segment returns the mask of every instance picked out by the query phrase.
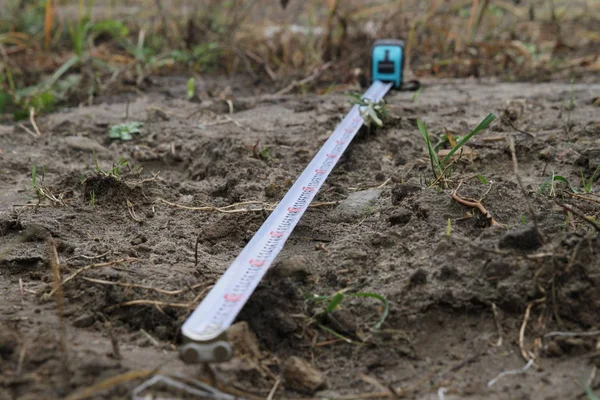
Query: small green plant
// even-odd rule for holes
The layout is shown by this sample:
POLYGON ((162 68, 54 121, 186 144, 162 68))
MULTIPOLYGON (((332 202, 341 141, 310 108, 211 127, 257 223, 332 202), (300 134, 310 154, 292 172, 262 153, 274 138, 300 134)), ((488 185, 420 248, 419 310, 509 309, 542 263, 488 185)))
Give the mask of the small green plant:
POLYGON ((252 158, 253 158, 266 162, 267 162, 271 159, 270 149, 262 146, 261 147, 260 140, 256 140, 258 141, 252 146, 247 146, 247 148, 251 153, 252 158))
POLYGON ((313 295, 309 297, 309 300, 320 303, 325 303, 324 309, 316 316, 318 326, 322 329, 347 342, 352 342, 351 340, 323 325, 323 321, 327 315, 340 308, 343 300, 348 297, 372 298, 382 303, 383 308, 379 320, 372 328, 373 332, 379 330, 389 315, 389 304, 388 300, 379 294, 367 292, 351 293, 346 293, 341 291, 329 296, 323 296, 313 295))
POLYGON ((189 79, 187 83, 186 98, 188 101, 193 99, 195 97, 196 93, 195 79, 193 77, 189 79))
POLYGON ((586 394, 587 399, 590 400, 600 400, 600 398, 594 393, 592 389, 589 385, 582 381, 581 384, 586 394))
POLYGON ((527 223, 526 217, 523 215, 521 215, 521 223, 524 225, 528 224, 527 223))
POLYGON ((486 184, 488 184, 488 180, 482 175, 481 174, 477 174, 477 177, 481 183, 485 185, 486 184))
POLYGON ((468 134, 461 138, 442 160, 440 160, 436 151, 432 143, 425 123, 418 118, 417 122, 419 130, 424 139, 427 146, 433 174, 436 180, 442 177, 444 177, 446 169, 451 163, 452 156, 466 144, 473 136, 489 127, 496 117, 493 113, 489 113, 479 124, 477 127, 468 134))
POLYGON ((110 127, 109 132, 109 138, 114 139, 119 139, 124 141, 128 141, 133 139, 133 134, 141 134, 141 128, 143 127, 143 123, 134 121, 135 122, 129 122, 116 125, 110 127))
POLYGON ((90 191, 90 206, 93 207, 95 206, 96 197, 95 195, 95 191, 91 190, 93 191, 90 191))
MULTIPOLYGON (((94 173, 99 176, 107 177, 111 177, 116 179, 120 179, 122 173, 122 169, 126 167, 131 168, 130 162, 121 156, 118 161, 113 163, 111 170, 105 170, 101 168, 98 162, 95 152, 93 152, 94 173)), ((82 183, 85 182, 89 175, 92 171, 82 175, 81 180, 82 183)))
POLYGON ((567 111, 571 111, 575 109, 576 105, 575 103, 574 88, 574 84, 575 80, 574 77, 571 77, 570 82, 569 101, 567 108, 566 106, 567 111))
POLYGON ((419 97, 423 90, 423 87, 421 86, 416 90, 411 99, 411 100, 413 103, 417 101, 419 97))
POLYGON ((368 99, 362 98, 360 94, 353 94, 352 97, 351 103, 360 106, 360 114, 364 120, 364 124, 369 130, 372 124, 374 124, 378 127, 383 127, 383 121, 389 114, 388 106, 383 99, 377 102, 374 102, 368 99))
POLYGON ((596 180, 600 175, 600 163, 596 168, 591 177, 587 180, 585 178, 582 170, 580 170, 582 186, 585 193, 589 194, 592 193, 593 185, 596 180))
POLYGON ((569 182, 564 176, 557 175, 552 171, 551 175, 546 178, 540 187, 538 194, 544 194, 548 189, 548 194, 552 197, 556 196, 556 182, 561 182, 566 184, 570 189, 574 193, 576 193, 576 189, 571 186, 569 182))
POLYGON ((105 170, 104 172, 109 176, 112 176, 118 179, 121 175, 121 169, 125 167, 130 167, 130 165, 129 161, 124 159, 125 158, 121 156, 117 162, 113 164, 112 168, 107 174, 105 170))
MULTIPOLYGON (((42 192, 41 185, 42 184, 38 184, 37 177, 37 169, 36 165, 32 165, 32 174, 31 172, 32 179, 32 186, 34 189, 37 197, 40 199, 44 197, 42 192)), ((44 170, 43 168, 42 171, 42 181, 43 183, 44 170)))
POLYGON ((170 56, 175 62, 184 64, 190 67, 197 67, 205 71, 214 71, 218 66, 218 61, 221 54, 221 49, 217 43, 211 42, 197 45, 190 50, 174 50, 170 56))
POLYGON ((449 217, 447 220, 446 234, 447 236, 451 236, 452 228, 451 224, 451 220, 449 217))

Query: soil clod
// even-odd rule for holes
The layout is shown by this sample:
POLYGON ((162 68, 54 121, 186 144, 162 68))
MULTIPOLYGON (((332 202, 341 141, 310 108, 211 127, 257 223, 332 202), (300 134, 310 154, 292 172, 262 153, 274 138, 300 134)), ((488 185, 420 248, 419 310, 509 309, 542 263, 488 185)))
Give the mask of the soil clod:
POLYGON ((300 357, 292 356, 287 359, 283 365, 283 372, 284 386, 289 389, 304 393, 311 395, 317 391, 326 388, 327 384, 326 378, 322 373, 300 357))

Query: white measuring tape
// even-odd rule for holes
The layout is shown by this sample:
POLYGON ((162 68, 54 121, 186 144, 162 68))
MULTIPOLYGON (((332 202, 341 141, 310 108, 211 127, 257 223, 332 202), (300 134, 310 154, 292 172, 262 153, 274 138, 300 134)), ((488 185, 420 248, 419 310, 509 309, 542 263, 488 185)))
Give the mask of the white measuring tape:
MULTIPOLYGON (((182 348, 183 359, 188 362, 215 361, 215 358, 228 359, 231 355, 230 345, 226 341, 224 335, 263 277, 327 177, 364 122, 358 105, 354 105, 350 111, 334 131, 294 184, 253 237, 204 299, 182 326, 182 333, 191 344, 182 348), (219 350, 215 348, 215 341, 220 341, 218 346, 223 346, 221 356, 211 355, 219 350), (197 354, 203 352, 209 354, 197 354)), ((374 102, 380 101, 393 85, 376 80, 362 97, 374 102)))

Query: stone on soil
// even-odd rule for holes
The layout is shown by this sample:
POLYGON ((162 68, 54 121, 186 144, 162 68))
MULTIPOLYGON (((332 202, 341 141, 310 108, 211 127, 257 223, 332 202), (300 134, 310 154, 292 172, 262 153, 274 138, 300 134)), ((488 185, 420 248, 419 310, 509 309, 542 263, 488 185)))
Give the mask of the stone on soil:
POLYGON ((286 388, 311 395, 317 391, 326 388, 327 384, 325 376, 319 371, 313 367, 306 361, 293 355, 286 360, 283 366, 283 373, 284 385, 286 388))
POLYGON ((107 149, 94 140, 92 139, 80 136, 69 136, 64 139, 65 143, 71 148, 82 151, 92 152, 94 151, 99 152, 103 152, 107 150, 107 149))
POLYGON ((528 227, 508 232, 501 238, 499 244, 500 248, 511 248, 519 250, 534 250, 542 246, 541 241, 534 227, 528 227))
POLYGON ((257 337, 251 330, 246 322, 242 321, 231 326, 227 331, 227 336, 231 343, 232 343, 237 355, 245 355, 250 357, 253 359, 259 359, 261 356, 257 337))
POLYGON ((372 209, 381 193, 381 189, 368 189, 370 190, 359 191, 351 194, 336 207, 330 215, 331 219, 336 222, 349 222, 366 217, 372 213, 372 209))

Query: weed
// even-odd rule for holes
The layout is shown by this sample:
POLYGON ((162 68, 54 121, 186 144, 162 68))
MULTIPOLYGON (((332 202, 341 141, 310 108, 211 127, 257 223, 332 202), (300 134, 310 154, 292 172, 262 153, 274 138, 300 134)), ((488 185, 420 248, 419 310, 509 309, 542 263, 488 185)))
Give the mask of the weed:
POLYGON ((574 88, 574 77, 571 77, 570 82, 569 98, 569 102, 566 108, 568 110, 566 111, 571 111, 575 109, 576 105, 575 103, 574 88))
POLYGON ((90 191, 90 206, 93 207, 95 206, 96 199, 95 192, 96 191, 92 191, 94 190, 90 191))
POLYGON ((544 194, 549 188, 549 196, 553 197, 556 196, 556 190, 555 188, 556 182, 561 182, 566 184, 573 193, 577 193, 576 189, 571 186, 569 182, 564 176, 558 175, 557 176, 553 171, 550 176, 547 177, 540 187, 538 194, 544 194))
POLYGON ((434 177, 436 180, 444 178, 446 173, 447 168, 451 165, 451 157, 466 144, 473 136, 489 127, 496 117, 493 113, 489 113, 479 124, 477 127, 468 134, 461 138, 445 156, 441 161, 432 143, 425 123, 419 119, 417 120, 418 128, 426 143, 429 155, 432 170, 434 177))
POLYGON ((364 120, 364 124, 369 130, 373 122, 378 127, 383 127, 383 119, 389 115, 388 106, 382 98, 379 102, 374 102, 368 99, 362 98, 360 94, 353 94, 352 97, 351 103, 359 106, 360 114, 364 120))
POLYGON ((600 399, 593 391, 591 387, 583 382, 581 384, 584 390, 585 390, 586 396, 588 400, 600 400, 600 399))
POLYGON ((582 186, 585 193, 589 194, 592 193, 593 185, 596 180, 600 175, 600 163, 596 168, 592 175, 587 181, 582 172, 584 171, 580 170, 582 186))
POLYGON ((186 99, 189 101, 193 99, 195 97, 196 93, 195 79, 193 77, 189 79, 187 83, 186 95, 186 99))
POLYGON ((41 173, 41 179, 38 180, 37 167, 33 164, 31 172, 31 176, 32 186, 34 190, 39 204, 43 199, 47 199, 56 205, 64 205, 62 199, 62 195, 57 197, 52 193, 50 189, 43 184, 45 175, 45 167, 42 167, 41 173))
POLYGON ((521 215, 521 223, 524 225, 528 224, 527 223, 526 217, 523 215, 521 215))
POLYGON ((447 236, 451 236, 452 227, 451 226, 451 220, 449 217, 447 220, 446 234, 447 236))
POLYGON ((488 180, 482 175, 481 174, 477 174, 477 178, 479 179, 481 183, 485 185, 486 184, 488 184, 488 180))
POLYGON ((247 149, 252 152, 251 153, 252 158, 253 158, 264 161, 264 162, 268 162, 271 158, 270 149, 262 146, 260 144, 260 140, 256 140, 258 141, 252 146, 247 146, 247 149))
POLYGON ((37 176, 37 169, 36 165, 32 165, 32 174, 31 172, 32 179, 32 186, 34 189, 38 200, 40 200, 44 197, 42 192, 41 185, 43 182, 44 177, 45 173, 45 168, 42 168, 42 177, 40 182, 38 185, 37 176))
POLYGON ((170 56, 175 62, 183 64, 189 67, 198 67, 205 71, 211 72, 216 69, 221 51, 220 47, 217 43, 211 42, 194 46, 191 50, 175 50, 171 52, 170 56))
POLYGON ((412 97, 411 100, 413 103, 417 101, 419 97, 423 90, 423 88, 421 85, 415 92, 412 97))
POLYGON ((327 302, 325 307, 321 313, 319 313, 318 319, 320 320, 340 307, 342 302, 347 297, 351 297, 372 298, 381 302, 383 306, 381 316, 377 323, 371 328, 374 330, 379 330, 389 315, 389 304, 388 300, 379 294, 367 292, 351 293, 345 293, 341 291, 329 296, 320 296, 314 295, 308 299, 317 302, 327 302))
MULTIPOLYGON (((105 170, 101 168, 98 162, 95 152, 93 154, 94 171, 93 171, 96 175, 106 177, 111 177, 115 179, 119 180, 122 174, 122 169, 126 167, 131 169, 130 162, 121 156, 117 162, 113 162, 111 170, 105 170)), ((84 183, 88 177, 89 172, 81 176, 81 182, 84 183)))
POLYGON ((133 134, 140 134, 144 123, 134 121, 133 122, 129 122, 112 126, 110 127, 109 132, 109 138, 114 139, 119 139, 124 141, 128 141, 133 139, 133 134))

